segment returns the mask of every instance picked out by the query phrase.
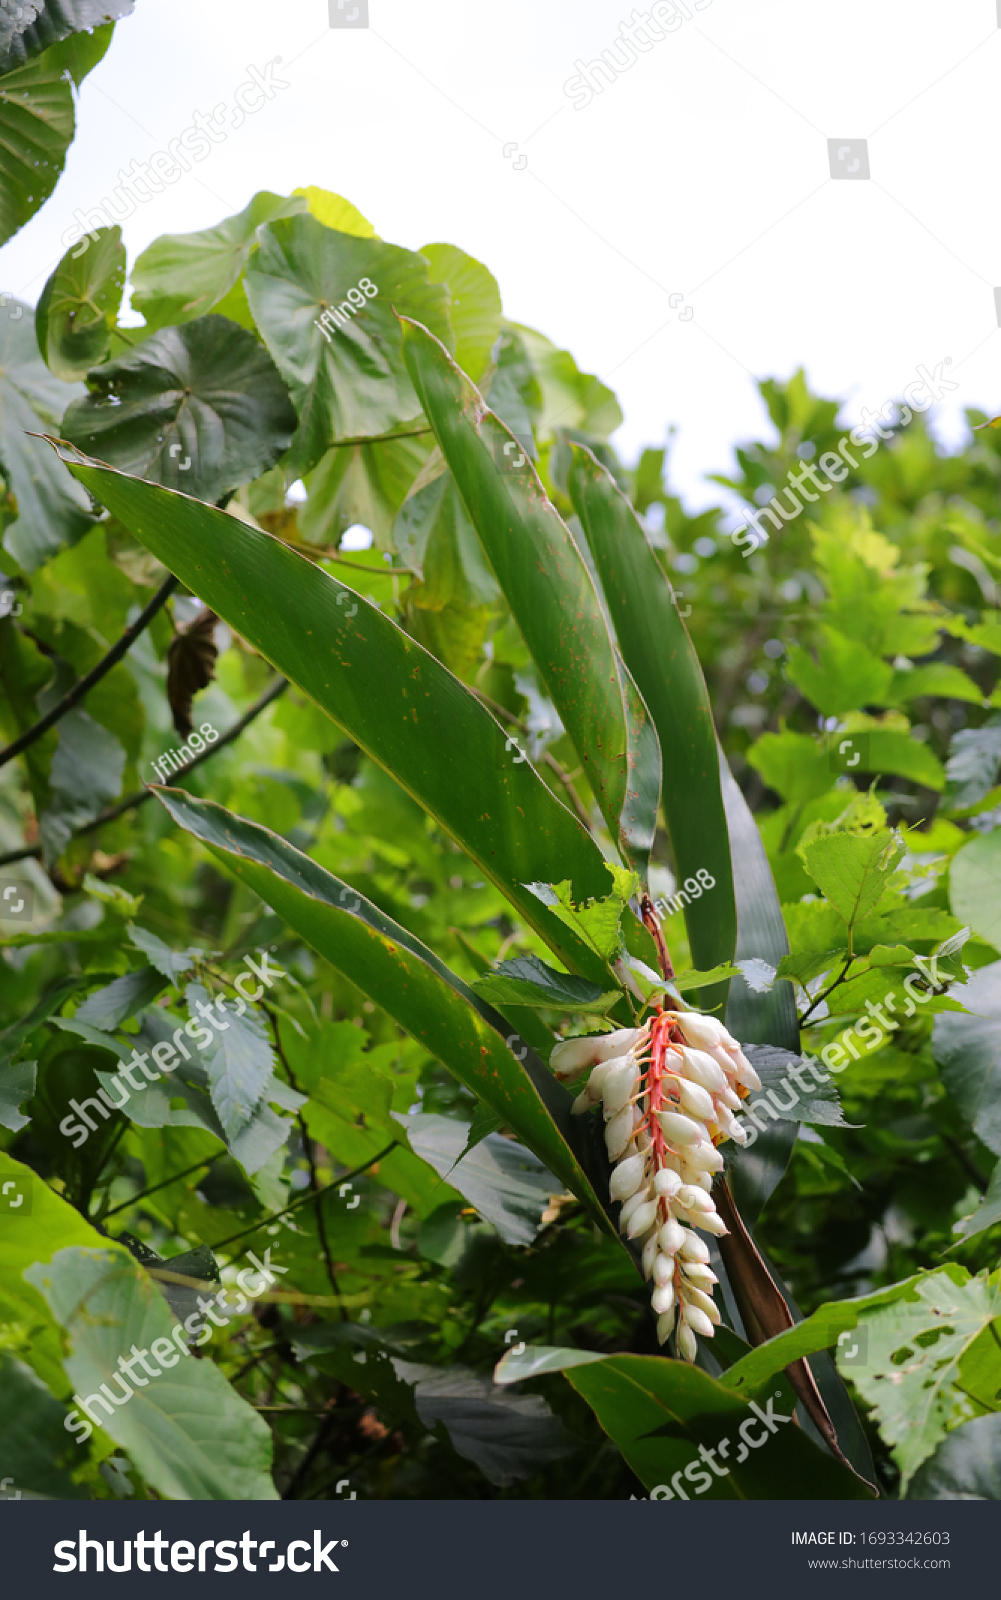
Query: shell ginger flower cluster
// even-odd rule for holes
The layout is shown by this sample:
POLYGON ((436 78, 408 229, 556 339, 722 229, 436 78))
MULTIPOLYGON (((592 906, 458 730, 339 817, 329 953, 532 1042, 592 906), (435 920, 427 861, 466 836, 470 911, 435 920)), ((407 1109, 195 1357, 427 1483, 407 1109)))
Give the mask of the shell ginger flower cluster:
POLYGON ((610 1183, 610 1198, 621 1204, 619 1230, 641 1247, 644 1276, 653 1282, 652 1307, 657 1316, 657 1338, 662 1345, 676 1328, 677 1353, 691 1363, 697 1353, 697 1335, 710 1339, 721 1319, 711 1293, 718 1280, 709 1265, 709 1250, 700 1232, 719 1237, 727 1232, 711 1195, 713 1176, 724 1168, 718 1144, 728 1137, 744 1144, 747 1135, 735 1116, 748 1092, 762 1088, 759 1079, 737 1043, 719 1021, 695 1012, 660 1012, 638 1028, 567 1040, 554 1048, 550 1061, 560 1081, 569 1082, 590 1074, 572 1109, 576 1115, 602 1105, 608 1154, 614 1168, 610 1183))

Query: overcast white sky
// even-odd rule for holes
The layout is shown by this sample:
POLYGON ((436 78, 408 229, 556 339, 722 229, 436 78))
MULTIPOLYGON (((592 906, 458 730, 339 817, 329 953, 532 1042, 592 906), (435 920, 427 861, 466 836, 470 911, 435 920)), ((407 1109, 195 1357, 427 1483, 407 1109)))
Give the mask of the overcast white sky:
POLYGON ((695 506, 717 497, 701 474, 728 467, 732 444, 766 429, 755 378, 788 375, 801 363, 820 393, 849 396, 852 417, 899 394, 921 365, 942 363, 959 387, 937 411, 942 436, 958 440, 963 405, 1001 410, 998 321, 992 286, 1001 283, 997 165, 1001 0, 706 0, 579 110, 564 89, 577 68, 610 47, 634 8, 621 0, 369 0, 369 28, 330 28, 326 0, 141 0, 120 25, 108 56, 83 85, 77 138, 53 199, 0 254, 0 287, 35 302, 76 208, 99 204, 134 158, 143 160, 234 93, 251 67, 282 58, 274 73, 288 85, 172 187, 139 208, 123 229, 131 260, 159 233, 199 230, 242 208, 254 191, 315 183, 351 198, 386 240, 410 247, 451 240, 485 262, 499 280, 507 315, 540 328, 617 389, 627 420, 616 441, 628 458, 678 425, 671 480, 695 506), (827 140, 867 139, 871 179, 835 181, 829 175, 827 140))

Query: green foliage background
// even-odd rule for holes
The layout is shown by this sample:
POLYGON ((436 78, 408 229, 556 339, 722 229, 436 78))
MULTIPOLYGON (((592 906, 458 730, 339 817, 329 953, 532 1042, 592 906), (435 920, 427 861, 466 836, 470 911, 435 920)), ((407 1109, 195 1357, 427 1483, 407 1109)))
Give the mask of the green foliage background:
MULTIPOLYGON (((689 513, 670 489, 666 448, 622 463, 608 441, 622 419, 614 394, 539 333, 508 321, 490 271, 451 243, 409 252, 383 241, 342 197, 307 188, 255 199, 213 231, 156 241, 130 268, 143 328, 118 325, 127 261, 116 229, 60 263, 38 305, 0 311, 1 734, 13 742, 104 656, 169 576, 201 562, 97 687, 0 773, 0 865, 36 896, 31 926, 0 922, 0 1176, 31 1198, 31 1212, 0 1211, 0 1469, 31 1495, 244 1498, 407 1497, 614 1497, 647 1492, 692 1458, 710 1415, 736 1428, 745 1400, 801 1355, 834 1350, 865 1429, 852 1463, 887 1495, 935 1496, 968 1484, 997 1499, 997 1246, 1001 1224, 1001 786, 1000 434, 971 412, 971 444, 946 456, 916 415, 753 555, 731 539, 732 510, 689 513), (619 902, 558 922, 525 884, 570 882, 563 904, 609 893, 599 858, 616 852, 668 898, 701 866, 716 880, 665 919, 675 969, 716 968, 715 985, 679 987, 707 1009, 723 1004, 734 949, 728 866, 733 852, 739 932, 728 1016, 749 1019, 745 1041, 796 1044, 813 1057, 863 1022, 836 1075, 841 1112, 774 1112, 733 1186, 756 1239, 805 1321, 752 1352, 730 1322, 692 1374, 658 1356, 644 1287, 588 1187, 595 1168, 567 1142, 559 1100, 521 1072, 475 1007, 493 1004, 544 1064, 554 1037, 631 1015, 615 970, 619 902), (130 1406, 82 1446, 62 1426, 67 1404, 114 1369, 115 1351, 74 1308, 93 1293, 111 1327, 153 1340, 194 1300, 270 1249, 282 1278, 165 1381, 162 1407, 130 1406), (231 987, 245 957, 264 950, 283 975, 217 1051, 73 1148, 59 1123, 131 1054, 231 987), (180 745, 167 696, 167 656, 215 586, 220 597, 216 678, 195 697, 194 723, 230 730, 276 681, 269 660, 327 681, 276 696, 181 782, 170 803, 131 804, 161 754, 180 745), (705 810, 706 761, 685 742, 698 684, 682 693, 675 586, 722 748, 749 809, 705 810), (447 731, 406 743, 395 698, 412 661, 447 731), (331 640, 307 628, 320 571, 337 580, 340 669, 322 665, 331 640), (638 529, 651 614, 636 628, 618 556, 638 529), (770 865, 786 933, 742 876, 752 837, 770 865), (481 981, 497 962, 521 958, 521 990, 481 981), (865 1327, 869 1365, 854 1368, 838 1338, 865 1327), (642 1436, 661 1405, 676 1433, 652 1451, 642 1436), (901 1000, 895 1029, 865 1022, 889 992, 901 1000), (321 339, 310 311, 340 304, 343 327, 321 339), (517 558, 513 528, 530 528, 539 569, 517 558), (364 965, 382 938, 396 940, 397 967, 364 965), (277 835, 325 870, 311 885, 277 835), (510 876, 483 867, 503 835, 510 876), (360 307, 344 297, 363 278, 380 292, 360 307), (343 931, 363 899, 369 933, 343 931), (61 456, 26 430, 72 441, 61 456), (373 543, 340 542, 359 523, 373 543), (429 977, 423 947, 448 970, 429 977), (628 727, 626 754, 605 733, 628 727)), ((726 489, 758 506, 846 435, 837 401, 811 395, 802 374, 761 384, 769 438, 740 445, 726 489)), ((745 1495, 839 1497, 860 1491, 807 1430, 749 1466, 745 1495)), ((57 84, 72 36, 0 76, 57 84)), ((28 219, 15 172, 0 180, 0 216, 8 233, 28 219)), ((653 947, 627 913, 628 948, 649 963, 653 947)), ((80 37, 90 66, 112 29, 80 37)))

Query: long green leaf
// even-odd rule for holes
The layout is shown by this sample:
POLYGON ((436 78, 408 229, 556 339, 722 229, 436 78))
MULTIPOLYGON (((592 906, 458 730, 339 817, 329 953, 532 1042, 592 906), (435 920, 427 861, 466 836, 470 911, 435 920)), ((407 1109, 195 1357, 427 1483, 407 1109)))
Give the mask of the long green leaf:
POLYGON ((749 1397, 761 1406, 757 1414, 716 1379, 688 1363, 629 1354, 590 1358, 576 1350, 527 1351, 518 1357, 506 1356, 495 1371, 495 1379, 503 1384, 559 1369, 593 1409, 603 1429, 618 1446, 632 1469, 657 1499, 696 1499, 731 1500, 786 1498, 793 1483, 797 1499, 870 1499, 869 1487, 808 1440, 792 1419, 795 1402, 787 1384, 749 1397), (711 1472, 707 1463, 711 1454, 716 1464, 711 1472))
POLYGON ((604 964, 524 886, 571 877, 579 901, 607 894, 608 876, 601 853, 588 833, 509 743, 506 732, 458 679, 361 596, 267 534, 187 497, 73 456, 70 470, 141 542, 325 712, 439 822, 475 860, 570 969, 599 983, 608 982, 604 964))
POLYGON ((158 797, 177 825, 201 840, 222 864, 270 905, 295 931, 441 1061, 512 1129, 544 1164, 571 1189, 606 1227, 611 1227, 597 1193, 607 1193, 600 1171, 587 1176, 576 1153, 585 1135, 570 1118, 571 1097, 507 1021, 452 972, 428 948, 351 887, 263 826, 238 817, 214 802, 195 799, 177 790, 157 790, 158 797))
POLYGON ((624 860, 646 876, 659 799, 660 754, 655 729, 611 639, 592 579, 573 537, 548 498, 526 453, 436 338, 419 324, 403 318, 405 360, 418 396, 502 590, 581 761, 591 787, 624 860))
MULTIPOLYGON (((569 482, 571 496, 591 550, 625 661, 652 716, 660 741, 663 763, 662 799, 679 881, 705 870, 716 880, 714 888, 684 908, 694 966, 704 971, 730 961, 734 955, 737 926, 726 819, 721 792, 713 718, 703 675, 669 583, 630 504, 609 473, 585 447, 575 445, 569 482)), ((721 986, 704 999, 708 1009, 725 1001, 726 989, 721 986)))

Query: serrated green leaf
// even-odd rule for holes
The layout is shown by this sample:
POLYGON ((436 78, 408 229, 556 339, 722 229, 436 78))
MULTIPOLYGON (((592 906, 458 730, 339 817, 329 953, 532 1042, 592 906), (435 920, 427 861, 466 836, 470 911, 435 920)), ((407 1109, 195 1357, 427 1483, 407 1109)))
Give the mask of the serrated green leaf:
POLYGON ((860 921, 874 911, 888 884, 889 877, 904 851, 897 837, 887 829, 871 835, 835 834, 814 841, 803 852, 808 872, 851 929, 860 921))
POLYGON ((816 632, 816 661, 801 646, 793 646, 786 656, 786 674, 823 716, 834 716, 872 704, 883 704, 893 678, 893 668, 856 640, 847 638, 835 629, 822 624, 816 632))
POLYGON ((975 836, 953 857, 949 875, 951 909, 956 916, 997 949, 1001 949, 1001 829, 975 836))
POLYGON ((989 1331, 1001 1316, 1001 1289, 984 1275, 959 1285, 945 1273, 937 1273, 916 1284, 916 1297, 878 1308, 861 1319, 868 1336, 866 1360, 854 1366, 842 1356, 839 1365, 873 1409, 873 1415, 900 1468, 903 1493, 917 1468, 952 1430, 984 1412, 984 1406, 967 1393, 963 1368, 969 1360, 989 1362, 991 1391, 1001 1392, 1001 1348, 989 1331), (986 1335, 980 1351, 971 1348, 986 1335))

